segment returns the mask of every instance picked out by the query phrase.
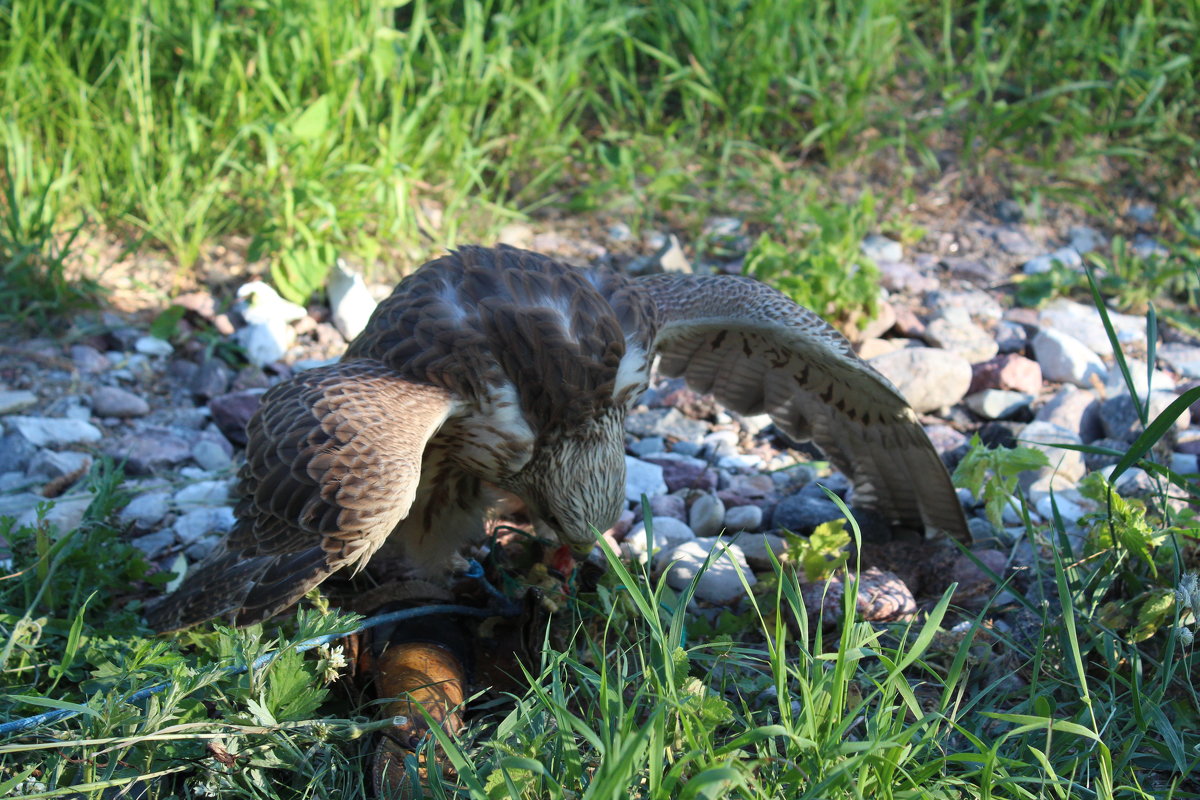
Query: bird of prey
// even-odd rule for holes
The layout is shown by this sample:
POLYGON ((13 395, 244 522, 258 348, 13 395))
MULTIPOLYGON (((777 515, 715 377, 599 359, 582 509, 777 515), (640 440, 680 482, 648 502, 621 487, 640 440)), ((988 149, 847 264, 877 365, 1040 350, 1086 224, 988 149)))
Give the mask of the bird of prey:
POLYGON ((471 246, 429 262, 397 284, 338 363, 302 372, 267 391, 249 424, 246 461, 240 472, 236 524, 216 551, 147 614, 154 628, 170 631, 222 615, 243 626, 284 610, 337 569, 363 566, 385 542, 426 575, 446 571, 463 545, 481 536, 498 487, 525 500, 538 532, 586 553, 625 508, 624 420, 647 385, 655 355, 661 374, 683 377, 691 388, 744 415, 766 412, 781 431, 796 440, 812 440, 853 482, 855 506, 876 511, 892 523, 969 540, 964 515, 945 468, 911 408, 890 382, 857 356, 843 337, 814 314, 761 283, 745 277, 666 274, 631 279, 605 269, 572 267, 531 251, 471 246))

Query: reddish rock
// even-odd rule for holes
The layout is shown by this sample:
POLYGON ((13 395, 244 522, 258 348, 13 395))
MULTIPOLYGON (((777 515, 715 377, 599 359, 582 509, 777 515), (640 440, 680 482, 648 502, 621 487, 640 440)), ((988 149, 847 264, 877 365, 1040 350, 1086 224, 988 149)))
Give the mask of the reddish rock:
POLYGON ((911 309, 905 306, 895 305, 893 308, 895 315, 894 329, 904 337, 916 339, 923 338, 926 330, 926 326, 911 309))
POLYGON ((208 403, 214 422, 230 442, 239 445, 245 445, 247 440, 245 429, 246 424, 259 406, 263 391, 253 389, 221 395, 213 398, 208 403))
POLYGON ((998 389, 1016 391, 1037 396, 1042 387, 1042 372, 1037 362, 1017 354, 1010 353, 998 356, 987 361, 974 365, 969 393, 973 393, 989 389, 998 389))
POLYGON ((715 490, 717 486, 717 475, 713 470, 689 461, 685 461, 647 456, 641 460, 660 466, 663 471, 663 479, 667 486, 669 492, 674 492, 680 489, 697 489, 710 492, 715 490))

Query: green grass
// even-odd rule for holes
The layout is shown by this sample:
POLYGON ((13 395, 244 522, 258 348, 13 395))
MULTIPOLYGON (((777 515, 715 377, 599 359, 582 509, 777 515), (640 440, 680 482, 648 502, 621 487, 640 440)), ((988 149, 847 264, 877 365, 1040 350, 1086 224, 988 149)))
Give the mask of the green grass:
POLYGON ((801 208, 818 198, 775 183, 797 167, 848 166, 865 154, 885 152, 901 167, 936 175, 939 157, 980 172, 996 162, 1035 164, 1051 177, 1083 177, 1100 156, 1126 161, 1140 173, 1130 183, 1169 193, 1180 164, 1195 169, 1200 47, 1200 12, 1191 1, 1128 3, 1082 0, 944 3, 860 2, 614 2, 607 0, 322 3, 315 0, 262 0, 238 4, 145 0, 133 4, 13 0, 0 7, 0 173, 24 200, 46 189, 67 226, 84 217, 167 248, 184 271, 224 234, 254 236, 253 254, 278 259, 285 286, 300 294, 319 284, 332 252, 350 253, 365 261, 410 261, 437 244, 483 235, 498 222, 543 207, 635 202, 645 215, 696 202, 695 183, 707 183, 722 203, 732 195, 723 189, 748 163, 763 206, 780 190, 801 208), (429 203, 442 208, 440 227, 430 222, 429 203))

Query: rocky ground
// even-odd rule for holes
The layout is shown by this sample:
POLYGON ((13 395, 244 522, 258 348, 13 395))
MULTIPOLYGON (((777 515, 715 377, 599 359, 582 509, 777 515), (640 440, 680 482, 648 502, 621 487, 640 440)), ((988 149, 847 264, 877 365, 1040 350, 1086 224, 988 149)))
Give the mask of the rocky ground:
MULTIPOLYGON (((69 336, 13 341, 0 349, 0 513, 33 524, 48 498, 56 500, 44 519, 62 532, 76 526, 92 498, 81 479, 99 454, 124 463, 131 500, 119 514, 132 543, 160 567, 178 572, 207 554, 233 521, 231 492, 244 440, 243 427, 266 388, 297 371, 337 357, 385 287, 366 287, 352 274, 342 274, 332 292, 334 308, 300 308, 282 301, 264 284, 248 283, 229 310, 204 291, 176 298, 184 310, 170 342, 154 336, 141 318, 110 312, 73 324, 69 336), (223 357, 237 342, 253 363, 235 370, 223 357)), ((962 458, 972 433, 994 447, 1022 441, 1045 451, 1053 467, 1024 474, 1019 482, 1037 521, 1051 517, 1051 489, 1069 534, 1095 505, 1074 488, 1086 472, 1108 468, 1117 460, 1060 449, 1055 444, 1098 444, 1122 451, 1142 430, 1098 313, 1090 306, 1058 298, 1038 310, 1014 307, 1002 293, 987 289, 1014 274, 1044 272, 1055 261, 1080 269, 1082 253, 1106 246, 1106 232, 1078 225, 1058 231, 980 217, 938 234, 922 252, 907 252, 893 240, 871 235, 861 246, 881 267, 886 298, 879 318, 856 335, 858 351, 896 384, 913 404, 950 469, 962 458)), ((607 538, 629 558, 666 571, 671 586, 684 587, 718 542, 728 546, 698 583, 699 610, 736 607, 747 583, 770 571, 770 553, 787 559, 801 537, 842 514, 821 487, 846 495, 848 481, 777 435, 765 417, 739 418, 673 380, 656 383, 628 419, 628 508, 607 538), (653 517, 654 542, 648 544, 644 516, 653 517)), ((959 582, 961 605, 987 596, 992 583, 975 562, 951 548, 904 540, 876 542, 864 549, 866 573, 860 607, 867 619, 886 620, 909 614, 952 581, 959 582)), ((728 233, 734 256, 719 263, 690 264, 677 239, 656 233, 637 240, 618 222, 596 240, 518 226, 505 230, 506 241, 579 261, 601 259, 634 272, 659 269, 740 270, 741 221, 724 217, 709 224, 728 233)), ((1200 377, 1200 345, 1168 330, 1156 348, 1156 368, 1148 379, 1145 319, 1112 315, 1139 393, 1149 393, 1151 417, 1200 377)), ((1014 503, 997 531, 968 491, 959 490, 976 538, 975 557, 1000 575, 1021 572, 1036 557, 1014 503)), ((1200 408, 1182 417, 1161 458, 1180 474, 1196 474, 1200 445, 1200 408)), ((1149 477, 1133 469, 1119 481, 1122 493, 1150 495, 1149 477)), ((1122 226, 1150 224, 1154 209, 1134 208, 1122 226)), ((1151 253, 1162 246, 1144 235, 1133 246, 1151 253)))

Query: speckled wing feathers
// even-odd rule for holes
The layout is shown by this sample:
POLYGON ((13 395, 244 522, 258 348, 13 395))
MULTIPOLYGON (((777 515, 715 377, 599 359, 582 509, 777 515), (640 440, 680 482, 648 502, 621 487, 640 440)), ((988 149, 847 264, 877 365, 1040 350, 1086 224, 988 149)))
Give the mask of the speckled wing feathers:
POLYGON ((635 282, 654 298, 661 322, 655 345, 660 357, 659 370, 666 375, 683 376, 696 391, 711 392, 718 401, 741 414, 768 413, 781 431, 797 439, 812 439, 854 483, 856 505, 877 511, 895 523, 945 532, 963 541, 970 541, 965 520, 948 474, 911 408, 892 384, 853 352, 847 341, 821 319, 770 288, 747 277, 656 275, 635 282))
POLYGON ((458 404, 444 389, 408 382, 377 361, 356 359, 305 372, 269 391, 248 427, 248 460, 239 473, 240 500, 236 510, 237 524, 216 552, 188 576, 183 585, 147 613, 152 625, 161 630, 177 629, 219 615, 234 614, 237 623, 246 624, 277 614, 338 568, 364 563, 405 516, 417 490, 425 445, 458 404))

